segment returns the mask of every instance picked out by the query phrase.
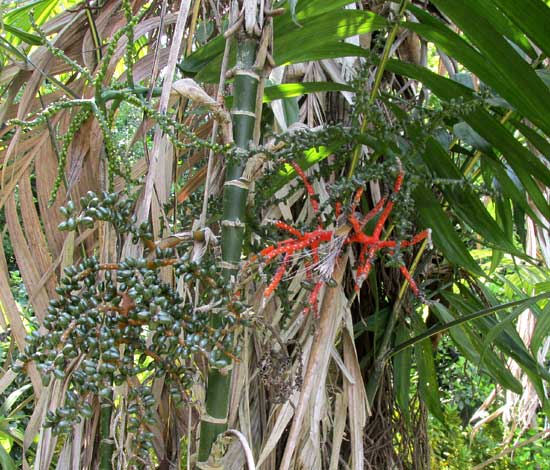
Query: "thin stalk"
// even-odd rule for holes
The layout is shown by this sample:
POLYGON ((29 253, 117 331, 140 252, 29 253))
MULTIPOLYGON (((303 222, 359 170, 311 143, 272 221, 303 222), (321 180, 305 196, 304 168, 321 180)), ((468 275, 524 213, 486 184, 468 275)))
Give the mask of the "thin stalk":
POLYGON ((486 308, 464 316, 444 324, 437 325, 422 333, 396 346, 387 352, 386 359, 387 360, 406 349, 430 337, 448 330, 459 325, 491 315, 499 311, 516 307, 523 307, 527 308, 530 305, 539 301, 550 297, 550 292, 544 292, 535 296, 486 308))
MULTIPOLYGON (((399 28, 399 20, 403 14, 407 6, 409 0, 401 0, 399 9, 396 21, 391 30, 384 48, 382 57, 376 72, 374 83, 369 98, 368 104, 372 105, 376 99, 381 83, 383 74, 390 55, 391 50, 399 28)), ((348 178, 352 177, 359 161, 362 147, 361 145, 357 145, 354 150, 350 167, 348 171, 348 178)), ((367 120, 364 115, 361 127, 361 133, 366 132, 367 120)))
MULTIPOLYGON (((232 111, 233 121, 233 132, 236 148, 247 151, 252 140, 256 121, 256 98, 258 90, 259 78, 254 66, 259 41, 240 32, 237 41, 237 63, 235 75, 233 100, 234 106, 232 111)), ((239 269, 245 225, 245 208, 248 190, 246 182, 241 179, 246 162, 235 159, 227 165, 223 198, 222 249, 223 274, 230 283, 239 269)), ((226 370, 211 369, 208 376, 205 412, 202 418, 198 458, 198 462, 206 462, 210 454, 212 446, 218 436, 227 429, 227 422, 231 376, 230 368, 226 370)), ((214 319, 213 326, 217 326, 219 319, 214 319)))
POLYGON ((201 2, 201 0, 195 0, 192 13, 191 22, 189 28, 188 38, 186 46, 186 56, 188 56, 192 53, 193 40, 195 33, 198 18, 201 2))
POLYGON ((153 87, 151 88, 137 85, 137 86, 122 89, 118 90, 109 89, 105 91, 101 94, 101 100, 104 102, 117 99, 122 99, 126 98, 130 94, 144 97, 146 94, 150 97, 158 97, 161 95, 162 89, 161 87, 153 87))
MULTIPOLYGON (((211 148, 209 152, 206 175, 202 209, 200 217, 200 227, 204 227, 206 223, 209 196, 210 192, 210 182, 215 160, 214 152, 211 148)), ((223 102, 223 97, 225 85, 225 79, 233 38, 229 37, 226 41, 221 67, 218 89, 216 99, 218 103, 223 102)), ((212 129, 211 144, 214 145, 217 139, 218 121, 215 119, 212 129)))
MULTIPOLYGON (((396 301, 385 329, 384 334, 374 365, 373 371, 369 378, 366 388, 368 402, 372 406, 374 398, 376 394, 379 385, 380 379, 387 363, 392 335, 398 320, 405 292, 408 286, 408 281, 405 280, 401 287, 396 301)), ((409 271, 412 277, 416 269, 423 253, 427 245, 428 241, 424 240, 420 248, 417 253, 409 271)))
POLYGON ((480 470, 495 462, 518 449, 533 443, 539 440, 547 437, 550 433, 550 429, 546 429, 534 435, 520 443, 517 443, 511 446, 506 448, 498 454, 482 463, 475 466, 470 470, 480 470))

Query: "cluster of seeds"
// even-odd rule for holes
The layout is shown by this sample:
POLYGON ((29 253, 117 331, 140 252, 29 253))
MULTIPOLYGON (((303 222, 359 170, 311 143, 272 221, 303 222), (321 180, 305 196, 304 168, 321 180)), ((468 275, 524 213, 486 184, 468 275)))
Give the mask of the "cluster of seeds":
MULTIPOLYGON (((203 355, 213 367, 225 368, 240 351, 235 337, 239 327, 245 323, 241 316, 247 307, 237 297, 212 259, 205 260, 200 264, 192 261, 187 253, 179 253, 174 249, 147 249, 144 257, 128 257, 117 263, 102 263, 94 256, 87 257, 80 263, 66 268, 57 288, 58 298, 51 300, 44 320, 45 334, 35 331, 29 336, 22 360, 35 360, 46 386, 54 378, 68 381, 68 389, 63 406, 48 414, 46 424, 57 432, 68 433, 74 424, 93 415, 92 403, 113 404, 114 387, 126 383, 130 385, 126 413, 128 431, 134 434, 134 457, 142 462, 149 449, 150 435, 147 427, 153 418, 151 407, 156 403, 149 388, 154 377, 163 377, 172 399, 176 404, 189 400, 189 389, 196 377, 196 367, 192 366, 197 355, 203 355), (161 279, 161 270, 170 265, 177 282, 181 278, 187 288, 185 296, 161 279)), ((73 202, 60 209, 66 219, 61 225, 62 230, 75 230, 78 226, 91 227, 99 220, 111 222, 119 233, 128 233, 133 237, 153 245, 149 228, 135 225, 132 215, 132 200, 119 198, 114 194, 104 193, 101 198, 90 192, 80 200, 82 209, 78 214, 73 202)))
POLYGON ((80 203, 81 211, 76 215, 76 207, 73 201, 69 201, 66 206, 60 207, 60 211, 66 219, 57 227, 62 231, 74 231, 77 227, 86 228, 93 228, 97 221, 107 221, 111 223, 118 234, 123 235, 129 233, 132 235, 132 242, 135 244, 141 241, 150 249, 152 245, 153 235, 150 225, 148 223, 136 224, 136 218, 133 212, 133 207, 136 201, 131 197, 121 197, 121 194, 105 192, 104 190, 100 196, 89 190, 86 195, 80 198, 80 203))

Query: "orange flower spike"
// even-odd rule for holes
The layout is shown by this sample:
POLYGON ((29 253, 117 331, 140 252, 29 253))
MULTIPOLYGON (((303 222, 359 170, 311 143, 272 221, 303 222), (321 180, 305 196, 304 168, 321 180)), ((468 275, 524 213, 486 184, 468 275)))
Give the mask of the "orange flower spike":
POLYGON ((398 175, 394 184, 394 192, 399 192, 401 188, 404 178, 404 173, 401 169, 398 175))
POLYGON ((264 297, 269 297, 279 285, 281 281, 286 270, 286 266, 290 258, 290 254, 287 254, 283 260, 282 264, 277 270, 271 282, 266 289, 264 293, 264 297))
POLYGON ((318 213, 319 209, 319 202, 315 198, 315 193, 313 187, 302 169, 299 165, 294 162, 290 162, 291 166, 293 167, 297 174, 302 180, 309 196, 310 202, 315 213, 318 213))
POLYGON ((386 198, 381 198, 375 206, 364 216, 362 221, 361 222, 361 229, 372 219, 378 214, 386 202, 386 198))
POLYGON ((308 243, 304 244, 304 241, 287 240, 281 245, 269 252, 265 257, 265 264, 269 263, 272 259, 282 254, 286 254, 290 255, 296 251, 304 248, 308 243))
POLYGON ((397 242, 393 240, 384 240, 386 241, 381 241, 376 244, 377 249, 388 248, 393 248, 397 246, 397 242))
MULTIPOLYGON (((393 208, 394 202, 390 200, 384 209, 375 227, 373 234, 374 237, 379 237, 382 231, 383 227, 393 208)), ((394 195, 400 191, 404 177, 403 171, 401 170, 396 179, 394 186, 394 195)))
POLYGON ((391 200, 386 206, 375 226, 375 228, 373 232, 373 237, 379 239, 385 223, 391 212, 394 204, 391 200))
POLYGON ((319 242, 318 240, 313 242, 310 248, 311 248, 312 255, 313 261, 315 264, 319 263, 319 253, 318 249, 320 245, 320 240, 319 242))
POLYGON ((406 247, 411 246, 417 244, 430 236, 430 231, 431 230, 427 229, 415 235, 411 240, 407 241, 403 241, 400 246, 406 247))
POLYGON ((420 291, 417 285, 407 268, 403 265, 400 265, 400 270, 403 275, 408 282, 411 289, 416 297, 420 297, 420 291))
POLYGON ((288 247, 297 241, 293 239, 288 239, 281 242, 278 242, 277 245, 273 245, 269 246, 259 253, 268 261, 281 254, 286 252, 288 247))
POLYGON ((355 214, 355 210, 360 201, 364 190, 363 187, 357 188, 357 190, 352 201, 350 208, 350 213, 348 217, 348 220, 352 226, 353 229, 356 233, 361 231, 360 223, 355 214))
POLYGON ((327 242, 331 240, 335 232, 324 230, 319 229, 308 233, 305 233, 302 240, 300 242, 306 244, 300 246, 300 250, 301 249, 308 247, 314 250, 317 250, 321 242, 327 242))
POLYGON ((342 203, 339 201, 338 200, 335 204, 334 208, 335 212, 335 217, 336 221, 339 219, 342 213, 342 203))
POLYGON ((378 243, 378 240, 372 236, 367 235, 363 232, 358 232, 360 233, 355 233, 349 236, 346 241, 347 244, 352 243, 358 243, 362 245, 374 245, 378 243))
POLYGON ((359 233, 361 232, 361 225, 354 212, 352 212, 348 217, 348 221, 349 221, 354 231, 354 232, 359 233))
POLYGON ((372 263, 376 251, 376 247, 374 246, 369 249, 368 257, 364 262, 364 252, 362 247, 360 259, 360 264, 357 269, 356 278, 355 291, 359 291, 362 283, 369 275, 372 267, 372 263))
POLYGON ((356 274, 356 288, 360 278, 365 270, 366 269, 367 261, 365 256, 367 251, 367 246, 363 245, 361 248, 357 265, 356 274))
POLYGON ((309 300, 311 308, 313 308, 314 316, 315 320, 319 318, 319 316, 318 299, 321 287, 322 287, 322 282, 318 282, 315 286, 310 296, 309 300))
POLYGON ((260 255, 263 257, 265 257, 269 255, 269 254, 275 250, 275 246, 271 245, 272 246, 269 246, 260 251, 260 255))
POLYGON ((399 158, 396 161, 398 168, 398 175, 395 181, 394 186, 394 192, 399 192, 401 188, 404 178, 404 173, 403 169, 402 164, 399 158))
POLYGON ((288 244, 288 248, 292 249, 292 252, 302 250, 309 247, 310 248, 315 244, 325 241, 331 240, 332 236, 332 232, 324 231, 320 230, 316 230, 316 231, 304 234, 303 240, 297 240, 288 244))
POLYGON ((320 258, 319 257, 319 247, 322 242, 327 242, 331 240, 334 232, 328 231, 322 231, 321 233, 312 239, 312 242, 310 247, 312 254, 313 261, 315 264, 319 263, 320 258))
POLYGON ((290 233, 298 238, 302 238, 304 236, 303 235, 300 231, 281 220, 274 221, 274 225, 278 228, 282 230, 290 233))
POLYGON ((361 187, 359 188, 358 188, 354 196, 350 209, 353 212, 359 203, 365 188, 361 187))

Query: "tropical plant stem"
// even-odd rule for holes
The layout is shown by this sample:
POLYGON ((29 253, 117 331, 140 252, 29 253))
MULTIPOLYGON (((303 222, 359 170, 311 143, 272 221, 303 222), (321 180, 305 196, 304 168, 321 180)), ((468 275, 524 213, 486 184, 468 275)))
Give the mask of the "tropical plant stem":
MULTIPOLYGON (((401 307, 405 292, 408 286, 408 282, 406 280, 402 285, 388 321, 386 325, 383 338, 375 360, 373 369, 367 383, 366 390, 368 402, 372 406, 374 398, 376 394, 383 371, 389 358, 388 353, 390 346, 392 335, 398 320, 401 307)), ((412 277, 416 269, 423 253, 427 245, 428 241, 424 240, 420 248, 417 253, 409 271, 412 277)))
MULTIPOLYGON (((214 151, 210 148, 208 159, 204 190, 203 203, 200 218, 200 227, 204 227, 206 223, 208 205, 208 201, 210 193, 210 182, 215 160, 214 151)), ((216 99, 218 103, 223 102, 225 85, 225 80, 231 49, 233 42, 233 37, 229 37, 226 41, 221 67, 217 94, 216 99)), ((213 124, 211 138, 211 144, 214 145, 217 138, 218 122, 216 119, 213 124)))
POLYGON ((396 346, 387 352, 386 360, 406 349, 430 337, 448 330, 459 325, 491 315, 499 311, 520 306, 526 308, 530 305, 544 299, 550 298, 550 292, 544 292, 535 296, 526 298, 519 300, 501 304, 483 309, 461 317, 450 322, 434 326, 428 330, 396 346))
MULTIPOLYGON (((368 104, 372 106, 377 96, 381 83, 383 74, 390 55, 391 49, 396 38, 399 27, 399 21, 407 6, 409 0, 401 0, 396 20, 390 31, 387 41, 386 41, 382 56, 376 72, 374 83, 369 96, 368 104)), ((351 163, 348 172, 348 178, 351 178, 354 174, 361 155, 362 145, 357 145, 354 150, 351 163)), ((361 127, 361 133, 366 132, 367 120, 364 115, 361 127)))
POLYGON ((99 427, 100 425, 99 436, 100 440, 99 445, 99 470, 112 470, 112 459, 114 448, 110 435, 110 428, 112 409, 112 395, 108 400, 110 402, 102 404, 100 411, 100 420, 99 427))
MULTIPOLYGON (((259 81, 259 77, 254 67, 258 43, 257 39, 241 34, 237 40, 237 63, 235 75, 233 101, 233 133, 237 150, 247 151, 253 136, 256 119, 256 99, 259 81)), ((224 275, 229 283, 238 271, 241 257, 243 239, 245 228, 245 212, 248 189, 247 184, 242 178, 245 162, 236 159, 227 166, 223 200, 222 243, 222 258, 224 265, 224 275)), ((202 421, 198 459, 199 463, 207 461, 213 444, 219 435, 227 429, 227 421, 231 376, 230 367, 226 370, 211 369, 208 376, 205 410, 202 421)), ((214 328, 220 319, 214 319, 214 328)))

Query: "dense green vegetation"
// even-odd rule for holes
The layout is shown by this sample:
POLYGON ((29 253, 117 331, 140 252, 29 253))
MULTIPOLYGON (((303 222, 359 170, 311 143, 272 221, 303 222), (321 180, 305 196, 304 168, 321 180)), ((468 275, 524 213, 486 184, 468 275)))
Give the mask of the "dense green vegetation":
POLYGON ((379 1, 269 0, 152 2, 124 0, 85 3, 37 0, 3 3, 0 42, 0 223, 3 231, 0 258, 0 467, 5 468, 220 468, 266 468, 539 469, 548 467, 548 354, 550 323, 549 161, 550 109, 548 30, 550 9, 543 0, 486 0, 379 1))

